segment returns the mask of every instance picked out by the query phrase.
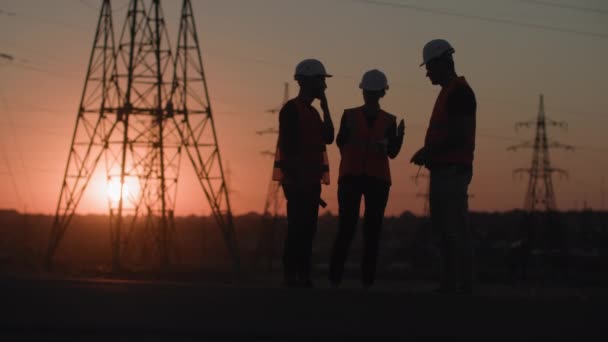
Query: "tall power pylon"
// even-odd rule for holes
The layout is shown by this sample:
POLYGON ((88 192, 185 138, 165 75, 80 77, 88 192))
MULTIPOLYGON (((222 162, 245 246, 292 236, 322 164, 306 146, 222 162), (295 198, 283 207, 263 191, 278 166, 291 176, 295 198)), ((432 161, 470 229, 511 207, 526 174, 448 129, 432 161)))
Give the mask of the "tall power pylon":
MULTIPOLYGON (((276 233, 279 222, 279 216, 280 212, 283 207, 285 200, 284 196, 281 190, 281 183, 272 179, 272 171, 264 205, 262 220, 266 231, 262 233, 259 246, 262 250, 261 253, 267 257, 268 265, 267 263, 268 271, 272 271, 272 262, 275 255, 276 233)), ((269 113, 278 113, 280 109, 289 99, 289 82, 284 84, 283 100, 280 107, 268 110, 269 113)), ((255 133, 261 135, 268 134, 278 134, 278 128, 274 126, 261 131, 255 133)), ((261 153, 270 157, 274 160, 276 151, 262 151, 261 153)))
POLYGON ((549 148, 561 148, 570 150, 574 147, 556 142, 549 142, 547 135, 547 126, 567 127, 566 123, 556 121, 546 118, 545 113, 543 96, 541 93, 537 119, 529 121, 516 123, 516 128, 523 127, 536 127, 536 132, 534 142, 527 141, 521 144, 509 147, 508 150, 514 151, 521 148, 533 148, 532 164, 530 168, 519 168, 514 170, 514 174, 528 174, 529 178, 528 185, 524 202, 524 210, 528 212, 536 212, 541 207, 546 211, 556 211, 556 201, 551 174, 556 173, 567 175, 566 171, 551 166, 549 152, 549 148))
POLYGON ((561 227, 555 218, 557 207, 551 174, 556 173, 567 176, 567 172, 551 165, 549 153, 549 148, 560 148, 568 150, 573 150, 571 146, 548 140, 547 135, 547 126, 567 128, 566 123, 548 119, 545 115, 544 99, 541 93, 537 119, 526 122, 520 122, 516 124, 516 128, 523 127, 535 127, 536 131, 534 142, 527 141, 521 144, 509 147, 508 150, 514 151, 521 148, 533 148, 531 168, 519 168, 514 170, 514 175, 529 174, 529 179, 524 204, 525 215, 522 221, 522 228, 525 235, 522 241, 521 250, 522 254, 521 265, 525 277, 531 253, 533 248, 547 242, 549 236, 538 236, 538 225, 545 227, 545 232, 555 238, 556 243, 566 258, 565 238, 561 227), (540 218, 538 214, 543 214, 542 224, 538 222, 540 218))
POLYGON ((417 185, 420 178, 425 179, 424 186, 425 188, 424 193, 420 192, 416 193, 416 197, 424 199, 423 210, 423 216, 428 219, 430 216, 430 206, 429 202, 430 196, 430 175, 427 173, 422 174, 418 173, 410 178, 414 181, 415 185, 417 185))
MULTIPOLYGON (((271 175, 265 203, 264 208, 263 214, 272 216, 276 219, 284 201, 284 196, 281 195, 281 183, 273 180, 271 175)), ((285 82, 284 87, 283 101, 281 105, 284 105, 289 99, 289 84, 285 82)), ((278 134, 278 129, 274 128, 273 130, 271 127, 273 134, 278 134)), ((276 109, 272 109, 268 112, 276 113, 279 111, 276 109)), ((271 132, 270 130, 262 132, 271 132)), ((274 159, 274 152, 272 156, 274 159)))
POLYGON ((156 243, 160 265, 165 268, 169 264, 171 240, 175 227, 173 222, 177 187, 182 153, 185 149, 211 208, 211 212, 222 232, 236 269, 239 265, 231 209, 225 182, 195 24, 190 0, 183 0, 177 47, 174 54, 171 50, 160 0, 131 0, 119 44, 115 48, 110 1, 104 0, 102 6, 63 182, 47 253, 47 265, 51 268, 54 255, 98 163, 104 156, 108 188, 116 183, 118 197, 108 199, 110 215, 110 230, 113 270, 121 270, 124 252, 133 244, 133 231, 139 216, 146 216, 144 231, 151 235, 156 243))

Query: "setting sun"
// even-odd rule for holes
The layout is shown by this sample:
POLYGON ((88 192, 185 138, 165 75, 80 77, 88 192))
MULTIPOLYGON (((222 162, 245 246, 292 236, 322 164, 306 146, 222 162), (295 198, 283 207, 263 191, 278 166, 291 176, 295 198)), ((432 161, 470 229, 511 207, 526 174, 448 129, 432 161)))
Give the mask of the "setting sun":
MULTIPOLYGON (((139 187, 136 179, 126 178, 124 184, 122 188, 122 196, 124 200, 132 201, 136 198, 139 192, 139 187)), ((108 181, 107 186, 107 195, 112 204, 115 204, 119 202, 121 197, 121 184, 119 178, 113 178, 108 181)))

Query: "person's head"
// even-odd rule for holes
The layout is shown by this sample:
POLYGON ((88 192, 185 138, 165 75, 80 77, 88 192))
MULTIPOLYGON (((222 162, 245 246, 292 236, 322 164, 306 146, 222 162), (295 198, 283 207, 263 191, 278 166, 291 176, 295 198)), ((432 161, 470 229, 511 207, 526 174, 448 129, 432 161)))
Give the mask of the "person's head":
POLYGON ((300 87, 300 92, 312 98, 320 98, 327 87, 326 84, 325 79, 332 76, 326 72, 325 68, 319 60, 313 59, 305 59, 296 66, 294 78, 298 83, 300 87))
POLYGON ((443 85, 455 75, 455 70, 454 61, 452 56, 455 51, 453 47, 445 40, 441 39, 435 39, 428 42, 423 49, 423 62, 420 66, 425 66, 427 71, 426 75, 433 85, 443 85))
POLYGON ((374 69, 368 71, 363 74, 362 79, 359 86, 362 90, 364 100, 366 104, 377 104, 381 98, 385 96, 386 92, 389 88, 387 78, 385 74, 379 70, 374 69))

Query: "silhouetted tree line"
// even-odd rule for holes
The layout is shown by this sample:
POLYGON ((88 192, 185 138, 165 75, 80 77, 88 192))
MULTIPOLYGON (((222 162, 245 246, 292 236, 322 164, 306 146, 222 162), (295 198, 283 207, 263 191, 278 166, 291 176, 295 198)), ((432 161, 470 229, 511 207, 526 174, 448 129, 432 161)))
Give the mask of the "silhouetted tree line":
MULTIPOLYGON (((606 281, 605 269, 608 265, 608 213, 589 210, 554 213, 548 220, 543 214, 532 218, 521 211, 497 212, 475 212, 470 214, 470 223, 474 236, 477 265, 480 280, 497 281, 515 280, 529 278, 593 282, 606 281)), ((437 237, 427 218, 405 212, 399 216, 385 217, 378 267, 378 279, 426 279, 434 276, 439 256, 436 245, 437 237)), ((49 215, 23 215, 15 211, 1 210, 0 215, 0 272, 28 272, 41 270, 53 217, 49 215)), ((175 218, 175 231, 172 237, 172 269, 186 272, 197 272, 203 270, 229 270, 231 264, 221 233, 211 217, 188 216, 175 218)), ((110 242, 108 228, 108 217, 104 215, 76 215, 57 253, 56 260, 58 269, 66 272, 81 273, 109 272, 110 256, 110 242)), ((283 241, 286 230, 286 220, 283 216, 275 219, 254 213, 234 217, 243 270, 249 274, 262 276, 269 273, 280 272, 283 241)), ((159 266, 154 229, 146 228, 143 218, 132 231, 124 230, 127 237, 124 247, 123 259, 126 267, 134 271, 153 271, 159 266)), ((326 276, 332 241, 337 231, 338 218, 330 213, 319 216, 318 232, 314 244, 315 273, 326 276)), ((358 274, 362 243, 359 229, 346 265, 346 276, 358 274)))

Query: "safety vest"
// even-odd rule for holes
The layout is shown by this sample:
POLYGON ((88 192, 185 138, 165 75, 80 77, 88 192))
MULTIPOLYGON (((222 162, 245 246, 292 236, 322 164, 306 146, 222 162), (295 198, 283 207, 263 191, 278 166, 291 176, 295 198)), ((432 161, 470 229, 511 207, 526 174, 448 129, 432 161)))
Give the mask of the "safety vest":
MULTIPOLYGON (((449 127, 449 123, 447 102, 452 92, 459 87, 469 87, 464 77, 457 77, 451 82, 447 86, 443 87, 437 98, 430 120, 425 139, 425 145, 431 145, 444 142, 448 138, 449 130, 454 128, 449 127)), ((443 153, 431 155, 431 163, 448 164, 471 164, 473 160, 475 141, 475 133, 473 129, 467 138, 466 144, 457 148, 451 148, 443 153)))
POLYGON ((326 145, 322 137, 322 127, 323 123, 318 113, 295 97, 293 101, 296 106, 298 117, 298 134, 299 152, 297 160, 293 160, 293 156, 285 155, 280 148, 280 142, 277 142, 272 179, 284 183, 291 183, 295 181, 283 172, 282 165, 291 165, 297 169, 299 181, 305 183, 313 183, 320 182, 327 185, 330 184, 329 163, 326 149, 326 145))
POLYGON ((339 173, 341 177, 349 175, 365 175, 377 178, 385 181, 390 184, 391 180, 389 161, 386 150, 388 142, 386 135, 387 130, 391 125, 396 123, 396 117, 380 109, 371 127, 367 123, 362 107, 352 109, 346 110, 344 114, 345 118, 342 120, 349 120, 351 129, 348 142, 340 148, 341 158, 339 173), (382 141, 384 145, 380 144, 382 141))

